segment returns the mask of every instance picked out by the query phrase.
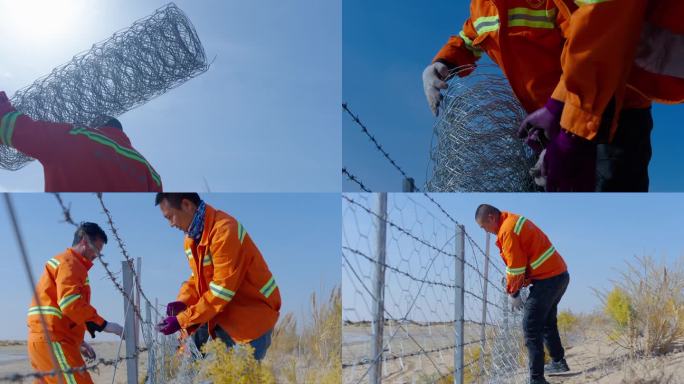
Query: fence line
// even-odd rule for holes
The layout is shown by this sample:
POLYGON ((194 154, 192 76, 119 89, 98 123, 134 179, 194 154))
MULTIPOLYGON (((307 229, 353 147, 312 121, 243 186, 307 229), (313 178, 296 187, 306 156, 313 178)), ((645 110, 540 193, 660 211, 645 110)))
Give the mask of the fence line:
POLYGON ((383 194, 343 194, 343 343, 342 362, 344 383, 417 382, 432 382, 454 376, 455 383, 523 383, 525 378, 524 346, 522 342, 521 313, 510 312, 503 280, 505 273, 485 252, 456 220, 431 198, 414 194, 395 194, 389 196, 386 213, 370 208, 383 194), (378 235, 383 225, 386 229, 384 261, 378 257, 382 237, 378 235), (439 216, 445 212, 447 219, 439 216), (464 272, 458 275, 459 267, 464 272))

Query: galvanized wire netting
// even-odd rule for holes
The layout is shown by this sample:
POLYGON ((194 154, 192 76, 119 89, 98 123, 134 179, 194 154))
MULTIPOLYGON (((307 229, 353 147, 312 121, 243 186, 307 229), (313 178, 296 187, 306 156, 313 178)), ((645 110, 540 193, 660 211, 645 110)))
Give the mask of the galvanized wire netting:
MULTIPOLYGON (((93 45, 91 49, 75 56, 68 62, 54 69, 50 73, 15 93, 11 101, 16 109, 35 119, 54 122, 63 122, 90 127, 98 127, 105 123, 108 116, 116 117, 156 97, 206 71, 209 65, 201 42, 191 22, 175 4, 169 3, 149 16, 135 22, 127 29, 117 32, 107 40, 93 45)), ((0 167, 9 170, 18 170, 32 159, 3 144, 0 148, 0 167)))
POLYGON ((486 192, 522 192, 535 190, 534 183, 529 171, 534 165, 535 160, 532 152, 516 135, 517 128, 527 114, 514 95, 505 77, 491 70, 490 66, 478 67, 457 67, 452 73, 440 109, 439 118, 433 129, 433 143, 430 155, 431 163, 426 187, 428 191, 437 192, 469 191, 486 192), (464 77, 457 76, 465 73, 470 73, 464 77))
POLYGON ((388 197, 386 222, 377 206, 378 194, 345 194, 343 198, 343 383, 365 383, 379 371, 378 377, 384 382, 418 383, 433 382, 451 375, 463 375, 465 382, 522 383, 526 380, 526 355, 523 342, 520 312, 511 313, 502 282, 503 272, 498 255, 492 261, 468 233, 457 231, 460 226, 447 217, 424 195, 395 194, 388 197), (378 253, 378 234, 384 221, 386 226, 386 240, 384 261, 378 253), (463 343, 455 336, 463 320, 463 343), (463 357, 463 366, 454 363, 459 352, 463 357), (458 280, 457 269, 463 267, 463 283, 458 280), (382 300, 381 317, 377 308, 378 300, 382 300), (381 322, 384 328, 381 334, 376 333, 381 322), (457 299, 462 293, 463 301, 457 299), (385 281, 378 281, 380 275, 385 281))

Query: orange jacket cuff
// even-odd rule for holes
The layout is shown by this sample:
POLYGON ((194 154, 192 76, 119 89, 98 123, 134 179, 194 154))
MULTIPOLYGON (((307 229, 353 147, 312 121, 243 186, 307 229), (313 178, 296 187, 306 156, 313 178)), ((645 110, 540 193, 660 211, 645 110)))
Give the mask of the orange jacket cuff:
POLYGON ((601 117, 587 112, 572 104, 566 100, 561 119, 561 127, 570 132, 585 139, 590 140, 595 138, 599 129, 601 121, 601 117))
POLYGON ((187 310, 180 313, 176 316, 179 324, 182 329, 184 329, 188 328, 193 324, 190 324, 187 312, 187 310))

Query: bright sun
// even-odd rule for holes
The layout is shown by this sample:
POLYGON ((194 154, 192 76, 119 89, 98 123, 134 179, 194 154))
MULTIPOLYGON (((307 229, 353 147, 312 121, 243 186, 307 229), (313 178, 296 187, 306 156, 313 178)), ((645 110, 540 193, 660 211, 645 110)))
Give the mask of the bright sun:
POLYGON ((45 41, 55 40, 76 32, 79 27, 79 17, 85 4, 84 0, 0 0, 0 12, 3 16, 5 25, 3 29, 19 40, 45 41))

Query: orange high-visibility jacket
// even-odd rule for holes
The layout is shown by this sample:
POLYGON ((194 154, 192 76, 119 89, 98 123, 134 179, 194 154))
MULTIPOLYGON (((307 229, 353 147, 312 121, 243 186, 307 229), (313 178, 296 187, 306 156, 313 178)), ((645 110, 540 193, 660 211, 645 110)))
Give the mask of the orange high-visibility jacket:
POLYGON ((36 287, 36 291, 40 302, 40 307, 33 299, 29 308, 27 322, 29 330, 29 340, 36 341, 46 341, 40 319, 40 312, 44 315, 49 333, 52 342, 66 342, 80 346, 83 340, 86 329, 86 322, 93 322, 98 325, 103 325, 105 321, 90 303, 91 293, 88 276, 88 270, 93 266, 92 262, 69 247, 66 251, 52 258, 46 262, 43 273, 36 287))
POLYGON ((501 212, 501 225, 498 231, 496 244, 500 250, 502 259, 506 265, 507 292, 512 295, 532 280, 540 280, 553 277, 567 271, 566 263, 546 236, 534 223, 522 216, 508 212, 501 212))
MULTIPOLYGON (((500 67, 507 78, 514 93, 526 111, 530 112, 543 107, 558 85, 563 71, 560 59, 565 42, 565 35, 570 25, 569 12, 560 12, 552 0, 472 0, 470 4, 470 15, 459 35, 452 36, 435 57, 433 61, 442 61, 451 67, 473 64, 485 53, 500 67)), ((625 101, 625 107, 636 108, 647 107, 651 102, 633 90, 625 101)), ((576 10, 577 6, 570 0, 556 0, 565 5, 564 9, 576 10)), ((559 101, 565 101, 561 95, 556 95, 559 101)))
POLYGON ((133 148, 128 136, 121 129, 114 127, 103 127, 96 129, 78 127, 68 124, 37 121, 17 111, 12 111, 0 117, 0 143, 10 146, 25 154, 38 160, 44 168, 45 192, 162 192, 162 182, 160 176, 143 156, 133 148))
POLYGON ((553 0, 560 8, 562 13, 571 14, 566 45, 562 55, 563 77, 553 95, 557 99, 566 101, 561 121, 562 128, 588 139, 595 138, 600 125, 602 115, 611 98, 615 97, 616 113, 612 118, 611 137, 616 128, 620 107, 630 108, 634 92, 647 99, 667 103, 682 103, 684 99, 684 0, 636 0, 627 2, 611 0, 591 1, 576 1, 581 6, 576 10, 562 8, 563 0, 553 0))
POLYGON ((177 300, 187 304, 188 308, 177 316, 180 327, 187 328, 206 323, 211 334, 217 325, 227 332, 235 342, 245 343, 257 338, 273 328, 279 316, 281 301, 279 289, 263 257, 245 229, 238 221, 226 213, 217 210, 206 204, 204 227, 199 244, 189 237, 185 238, 184 247, 192 272, 190 278, 182 284, 177 300))

